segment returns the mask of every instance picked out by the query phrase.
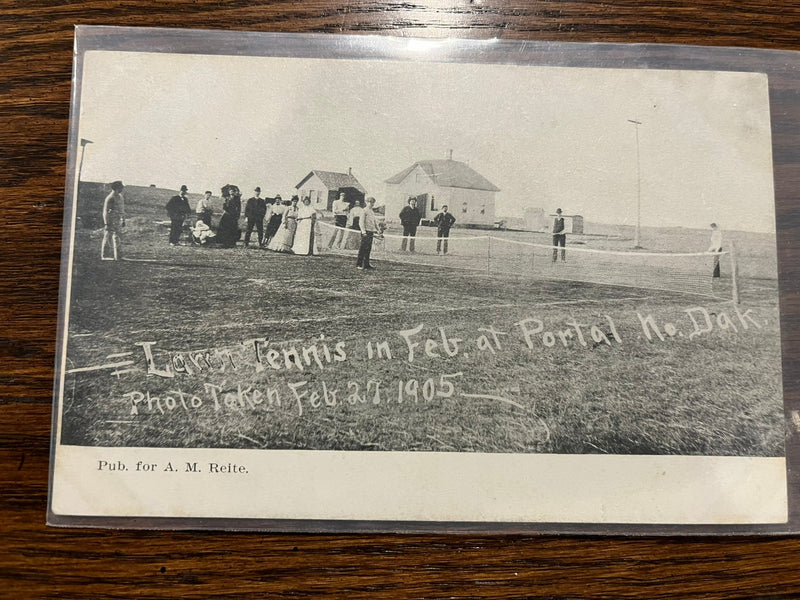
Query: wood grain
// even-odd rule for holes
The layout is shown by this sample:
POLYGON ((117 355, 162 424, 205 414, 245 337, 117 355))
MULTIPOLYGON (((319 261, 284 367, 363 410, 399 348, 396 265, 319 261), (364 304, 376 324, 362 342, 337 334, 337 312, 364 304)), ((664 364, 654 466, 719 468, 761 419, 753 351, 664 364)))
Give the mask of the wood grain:
MULTIPOLYGON (((343 597, 566 598, 783 598, 800 597, 800 546, 796 538, 611 538, 563 536, 327 535, 283 535, 54 529, 45 527, 51 403, 73 36, 75 24, 129 25, 299 32, 366 33, 413 36, 582 41, 678 43, 800 49, 800 5, 789 2, 754 1, 544 2, 480 1, 288 1, 179 0, 160 3, 100 0, 77 2, 0 0, 0 317, 0 598, 170 597, 315 597, 327 594, 343 597)), ((789 149, 776 169, 782 216, 779 232, 787 391, 796 397, 800 322, 800 251, 797 240, 800 229, 800 152, 789 149)))

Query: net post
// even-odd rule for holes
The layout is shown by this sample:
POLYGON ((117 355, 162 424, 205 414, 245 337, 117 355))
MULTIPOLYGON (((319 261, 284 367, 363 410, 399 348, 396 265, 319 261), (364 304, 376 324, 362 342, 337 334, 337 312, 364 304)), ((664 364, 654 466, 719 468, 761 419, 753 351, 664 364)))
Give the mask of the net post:
POLYGON ((736 252, 734 243, 732 241, 730 245, 731 273, 732 281, 732 299, 735 304, 740 304, 740 299, 738 281, 738 263, 736 257, 736 252))
POLYGON ((492 236, 488 234, 487 239, 488 237, 487 254, 487 274, 490 274, 491 270, 490 268, 491 260, 491 248, 492 236))

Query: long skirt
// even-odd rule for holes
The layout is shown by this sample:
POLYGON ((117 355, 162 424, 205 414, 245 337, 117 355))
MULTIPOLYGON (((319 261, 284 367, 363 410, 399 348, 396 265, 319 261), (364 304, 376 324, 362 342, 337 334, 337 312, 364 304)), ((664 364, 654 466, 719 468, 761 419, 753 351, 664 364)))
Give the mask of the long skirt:
POLYGON ((280 244, 277 251, 291 253, 297 226, 296 219, 289 217, 285 222, 283 227, 278 232, 274 238, 280 238, 280 244))
POLYGON ((271 241, 275 237, 277 232, 279 231, 282 220, 282 214, 273 214, 268 221, 265 232, 265 239, 271 241))
POLYGON ((241 231, 238 227, 238 222, 234 215, 225 212, 221 219, 218 227, 216 240, 219 245, 223 247, 234 247, 241 237, 241 231))
POLYGON ((314 229, 315 220, 311 218, 298 219, 298 220, 292 248, 293 253, 299 255, 312 255, 316 254, 315 250, 314 229))

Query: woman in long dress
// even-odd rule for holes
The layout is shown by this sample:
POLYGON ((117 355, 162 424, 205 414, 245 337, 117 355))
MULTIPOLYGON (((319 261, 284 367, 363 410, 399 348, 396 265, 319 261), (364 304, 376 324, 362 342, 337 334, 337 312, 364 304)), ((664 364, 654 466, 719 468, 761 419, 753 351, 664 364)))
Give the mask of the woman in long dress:
POLYGON ((284 203, 279 201, 279 195, 271 208, 271 213, 265 233, 265 245, 267 249, 275 251, 280 250, 282 243, 283 221, 284 215, 287 210, 290 203, 288 200, 284 203))
POLYGON ((311 205, 311 197, 305 196, 302 203, 298 208, 297 219, 297 227, 292 248, 292 252, 297 255, 316 255, 315 230, 317 212, 311 205))
POLYGON ((347 227, 351 230, 346 233, 346 238, 343 247, 348 250, 359 250, 361 240, 360 229, 360 220, 363 214, 366 204, 363 199, 358 199, 349 212, 348 223, 347 227))
POLYGON ((267 223, 265 230, 264 241, 264 245, 269 249, 269 244, 276 235, 282 222, 282 216, 285 211, 285 207, 280 195, 276 195, 273 203, 268 207, 269 209, 267 223))
POLYGON ((280 252, 292 253, 292 248, 294 241, 295 233, 297 226, 297 208, 298 196, 293 196, 290 205, 286 207, 286 211, 283 215, 283 224, 274 238, 279 240, 279 244, 277 250, 280 252))
POLYGON ((216 236, 216 241, 219 246, 225 248, 234 248, 241 236, 241 230, 238 225, 239 218, 241 210, 240 191, 238 187, 232 184, 226 184, 222 189, 222 196, 224 200, 223 207, 223 213, 218 226, 216 236))

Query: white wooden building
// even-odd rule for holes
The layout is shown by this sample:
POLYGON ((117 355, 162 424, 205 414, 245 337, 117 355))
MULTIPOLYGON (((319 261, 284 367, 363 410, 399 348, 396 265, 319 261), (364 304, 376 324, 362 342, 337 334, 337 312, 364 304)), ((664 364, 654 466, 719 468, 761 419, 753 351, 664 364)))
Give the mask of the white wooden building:
POLYGON ((337 199, 340 193, 345 193, 345 199, 350 202, 365 198, 366 190, 352 173, 350 168, 347 173, 334 172, 318 170, 311 170, 295 187, 298 195, 301 199, 307 196, 311 197, 313 207, 319 210, 331 210, 333 202, 337 199))
POLYGON ((385 199, 387 221, 398 221, 400 212, 407 203, 410 196, 417 198, 417 204, 423 219, 431 219, 440 211, 442 206, 446 204, 450 212, 455 216, 457 225, 475 225, 492 227, 495 220, 495 196, 499 189, 493 184, 464 162, 452 160, 452 151, 447 160, 425 160, 417 162, 385 181, 387 189, 385 199))

